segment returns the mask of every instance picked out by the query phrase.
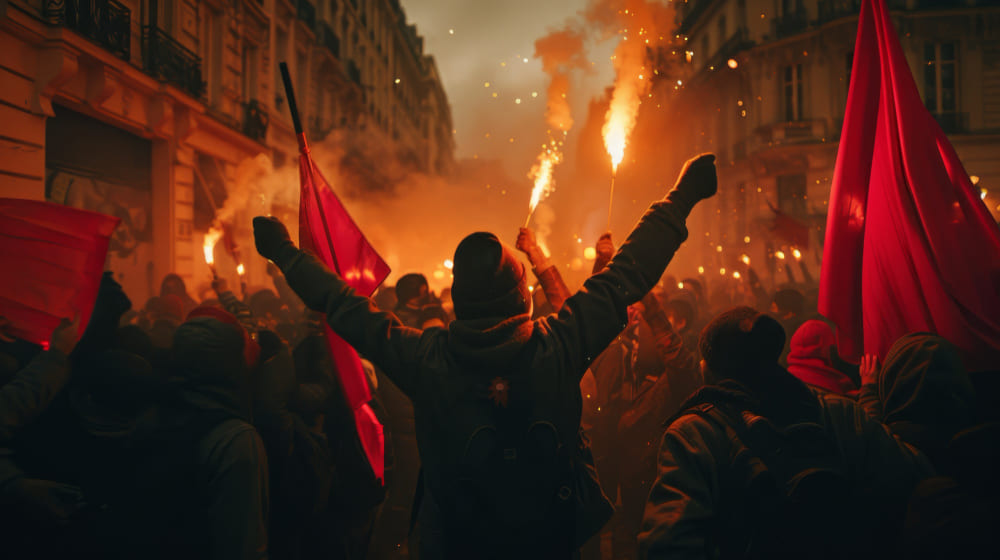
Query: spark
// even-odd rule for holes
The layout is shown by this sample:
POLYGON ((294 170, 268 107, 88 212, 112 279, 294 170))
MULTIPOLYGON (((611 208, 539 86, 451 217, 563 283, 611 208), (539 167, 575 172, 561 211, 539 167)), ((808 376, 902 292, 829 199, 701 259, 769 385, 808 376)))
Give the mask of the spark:
POLYGON ((447 269, 452 270, 454 265, 451 259, 445 259, 443 263, 443 266, 447 269))
POLYGON ((775 252, 775 256, 780 260, 784 260, 786 258, 784 252, 779 250, 775 252))
POLYGON ((738 62, 735 58, 730 58, 727 62, 728 67, 732 69, 736 69, 738 66, 738 62))

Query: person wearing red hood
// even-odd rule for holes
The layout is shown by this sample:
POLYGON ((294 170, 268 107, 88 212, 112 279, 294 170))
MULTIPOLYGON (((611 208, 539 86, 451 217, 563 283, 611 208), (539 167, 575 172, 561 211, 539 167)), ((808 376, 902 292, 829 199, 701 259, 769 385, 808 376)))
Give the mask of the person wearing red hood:
POLYGON ((836 337, 831 327, 821 320, 809 320, 796 330, 791 339, 787 370, 798 379, 811 386, 829 392, 852 397, 858 395, 858 389, 850 378, 833 365, 833 353, 836 347, 836 337))

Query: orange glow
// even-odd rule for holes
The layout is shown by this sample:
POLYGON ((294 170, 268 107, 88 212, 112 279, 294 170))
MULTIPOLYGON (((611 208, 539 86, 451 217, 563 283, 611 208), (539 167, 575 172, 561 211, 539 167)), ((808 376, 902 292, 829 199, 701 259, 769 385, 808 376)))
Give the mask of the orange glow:
POLYGON ((444 259, 443 265, 446 269, 451 270, 452 270, 454 265, 453 264, 452 260, 448 259, 444 259))
POLYGON ((727 63, 729 68, 734 69, 738 68, 738 61, 732 58, 730 58, 727 63))
POLYGON ((741 259, 744 264, 749 266, 750 264, 750 258, 748 255, 744 254, 745 255, 742 255, 741 259))
POLYGON ((596 251, 594 247, 588 247, 584 249, 584 258, 587 260, 596 260, 596 251))
POLYGON ((223 234, 223 230, 213 226, 205 235, 203 245, 204 259, 209 266, 214 265, 214 249, 217 243, 223 234))
POLYGON ((740 280, 741 276, 740 272, 736 271, 734 271, 732 275, 733 278, 738 280, 739 278, 740 280))
POLYGON ((245 273, 245 268, 243 264, 239 263, 237 267, 237 271, 238 275, 242 277, 245 273))
POLYGON ((775 252, 775 256, 780 260, 784 260, 786 258, 784 252, 779 250, 775 252))
POLYGON ((539 155, 537 163, 533 167, 528 175, 534 179, 534 185, 529 204, 529 212, 528 221, 540 202, 554 191, 554 183, 553 178, 555 166, 561 161, 562 156, 559 144, 552 140, 539 155))
POLYGON ((796 260, 800 260, 802 258, 802 254, 797 248, 792 250, 793 255, 796 260))

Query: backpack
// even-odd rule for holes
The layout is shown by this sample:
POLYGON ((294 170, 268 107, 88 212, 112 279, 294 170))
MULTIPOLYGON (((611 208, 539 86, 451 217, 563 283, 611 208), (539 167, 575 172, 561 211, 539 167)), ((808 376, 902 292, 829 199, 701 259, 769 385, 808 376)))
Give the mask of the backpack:
MULTIPOLYGON (((478 377, 472 393, 477 402, 469 407, 471 418, 466 418, 461 433, 469 434, 456 450, 458 459, 454 474, 443 495, 433 495, 452 525, 448 527, 452 546, 452 556, 481 557, 488 552, 496 557, 508 557, 515 551, 530 551, 538 557, 555 558, 568 557, 607 521, 614 511, 599 487, 586 443, 578 432, 576 439, 564 437, 554 421, 536 417, 531 395, 506 390, 507 379, 497 377, 483 385, 484 377, 478 377)), ((523 384, 528 381, 519 375, 514 383, 523 384)))
POLYGON ((750 466, 738 472, 731 472, 723 479, 725 501, 717 528, 720 534, 713 540, 720 558, 808 558, 823 559, 849 557, 852 552, 852 537, 855 533, 852 489, 838 445, 825 427, 825 409, 821 407, 822 417, 781 426, 762 416, 729 406, 705 403, 689 410, 726 429, 728 435, 738 443, 732 464, 750 466))

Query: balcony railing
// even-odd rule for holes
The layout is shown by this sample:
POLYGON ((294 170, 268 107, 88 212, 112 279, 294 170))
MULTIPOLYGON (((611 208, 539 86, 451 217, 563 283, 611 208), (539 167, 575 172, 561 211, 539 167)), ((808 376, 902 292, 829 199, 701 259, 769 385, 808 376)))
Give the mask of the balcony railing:
POLYGON ((934 113, 933 116, 944 132, 948 134, 968 132, 968 113, 948 112, 950 113, 934 113))
POLYGON ((340 43, 339 38, 330 26, 323 22, 320 27, 320 32, 321 36, 320 40, 323 45, 332 53, 335 58, 339 58, 340 54, 340 43))
POLYGON ((130 60, 130 44, 131 34, 130 30, 131 12, 127 7, 113 0, 46 0, 43 6, 43 13, 46 20, 53 24, 66 26, 94 42, 101 45, 120 58, 130 60))
POLYGON ((748 33, 746 28, 740 28, 722 44, 708 61, 705 66, 720 68, 724 66, 726 61, 738 53, 754 46, 754 43, 748 39, 748 33))
POLYGON ((265 140, 269 123, 269 114, 265 106, 255 99, 252 99, 244 105, 243 133, 250 138, 259 142, 263 142, 265 140))
POLYGON ((171 37, 164 31, 156 27, 144 26, 142 42, 144 65, 146 72, 172 84, 195 98, 201 98, 205 89, 205 84, 202 78, 200 58, 171 37))
POLYGON ((297 18, 305 23, 309 29, 315 29, 316 25, 316 10, 313 4, 308 0, 298 0, 297 5, 297 18))
MULTIPOLYGON (((817 23, 821 24, 826 22, 844 17, 856 15, 859 13, 862 0, 820 0, 818 7, 818 14, 817 23)), ((888 0, 886 3, 889 8, 893 10, 897 10, 906 9, 906 0, 888 0)))
POLYGON ((774 22, 774 33, 776 38, 782 38, 802 32, 808 27, 808 19, 804 11, 792 12, 794 13, 785 14, 778 18, 774 22))

